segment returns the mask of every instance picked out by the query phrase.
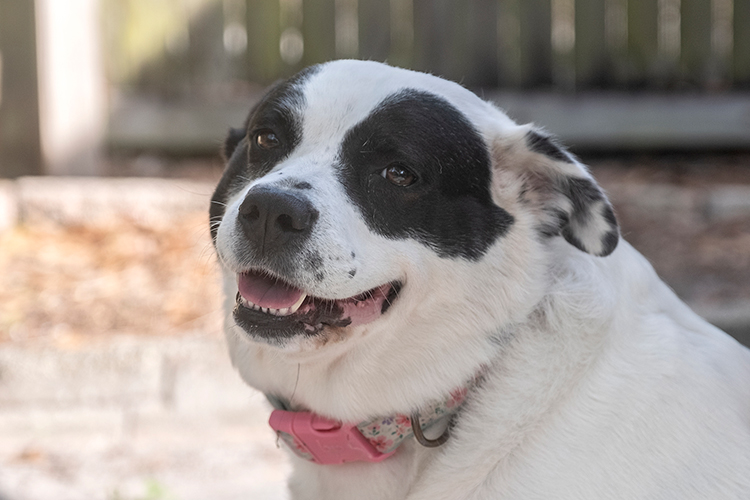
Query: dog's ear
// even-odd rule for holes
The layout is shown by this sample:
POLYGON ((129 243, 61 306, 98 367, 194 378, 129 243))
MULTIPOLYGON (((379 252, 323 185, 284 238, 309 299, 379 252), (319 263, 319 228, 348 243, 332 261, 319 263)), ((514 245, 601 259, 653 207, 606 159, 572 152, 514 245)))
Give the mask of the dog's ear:
POLYGON ((551 137, 539 129, 526 126, 520 127, 510 142, 502 141, 504 145, 494 151, 502 157, 496 158, 497 168, 514 170, 520 181, 519 202, 534 206, 540 219, 539 232, 546 237, 562 236, 569 243, 581 250, 596 256, 607 256, 615 250, 619 240, 619 227, 611 204, 603 191, 595 181, 586 167, 562 147, 551 137))
POLYGON ((222 146, 221 154, 225 162, 231 157, 238 145, 245 136, 247 130, 239 128, 230 128, 229 132, 222 146))

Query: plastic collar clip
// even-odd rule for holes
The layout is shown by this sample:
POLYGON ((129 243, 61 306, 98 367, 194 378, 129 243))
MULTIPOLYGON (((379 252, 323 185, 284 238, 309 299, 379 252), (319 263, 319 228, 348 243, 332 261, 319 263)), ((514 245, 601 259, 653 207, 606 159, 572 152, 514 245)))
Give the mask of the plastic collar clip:
POLYGON ((384 453, 379 452, 358 430, 356 424, 346 424, 333 420, 325 418, 310 412, 293 412, 277 409, 272 412, 269 421, 270 426, 276 431, 279 436, 287 442, 298 455, 319 464, 338 464, 357 461, 379 462, 391 456, 395 451, 384 453))

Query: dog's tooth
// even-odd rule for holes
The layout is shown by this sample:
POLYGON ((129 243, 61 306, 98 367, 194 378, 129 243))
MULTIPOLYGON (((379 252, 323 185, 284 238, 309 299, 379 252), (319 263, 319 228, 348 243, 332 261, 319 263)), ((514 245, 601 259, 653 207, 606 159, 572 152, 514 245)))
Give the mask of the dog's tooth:
POLYGON ((292 314, 296 312, 300 307, 307 296, 306 294, 302 294, 296 303, 289 307, 288 310, 288 314, 292 314))
POLYGON ((281 309, 277 309, 275 313, 276 314, 280 316, 285 316, 289 314, 289 308, 285 308, 281 309))

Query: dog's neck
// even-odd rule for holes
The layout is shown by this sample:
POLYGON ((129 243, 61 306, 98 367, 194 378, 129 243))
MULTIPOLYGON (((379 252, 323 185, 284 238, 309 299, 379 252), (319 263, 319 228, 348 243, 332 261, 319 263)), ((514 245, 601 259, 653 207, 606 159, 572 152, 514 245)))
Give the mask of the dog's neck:
POLYGON ((442 446, 449 437, 448 429, 436 439, 425 438, 424 431, 442 422, 451 421, 460 409, 470 391, 481 382, 486 366, 482 368, 468 383, 451 391, 446 397, 419 408, 410 413, 374 417, 360 422, 350 423, 338 422, 303 409, 293 407, 290 400, 270 394, 265 395, 274 408, 269 423, 291 450, 300 457, 321 464, 338 464, 355 461, 379 462, 389 457, 408 439, 413 437, 422 445, 429 448, 442 446))

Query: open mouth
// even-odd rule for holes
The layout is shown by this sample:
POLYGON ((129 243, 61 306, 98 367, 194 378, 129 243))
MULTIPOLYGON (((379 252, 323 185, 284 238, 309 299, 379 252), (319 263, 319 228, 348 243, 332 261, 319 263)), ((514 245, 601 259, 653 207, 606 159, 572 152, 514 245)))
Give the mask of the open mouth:
POLYGON ((251 271, 238 275, 238 293, 234 315, 239 325, 249 331, 263 335, 283 331, 285 336, 300 333, 318 333, 324 326, 341 327, 361 325, 374 321, 387 311, 397 298, 402 285, 398 282, 386 283, 351 297, 340 299, 324 299, 307 294, 302 290, 287 282, 262 271, 251 271))

